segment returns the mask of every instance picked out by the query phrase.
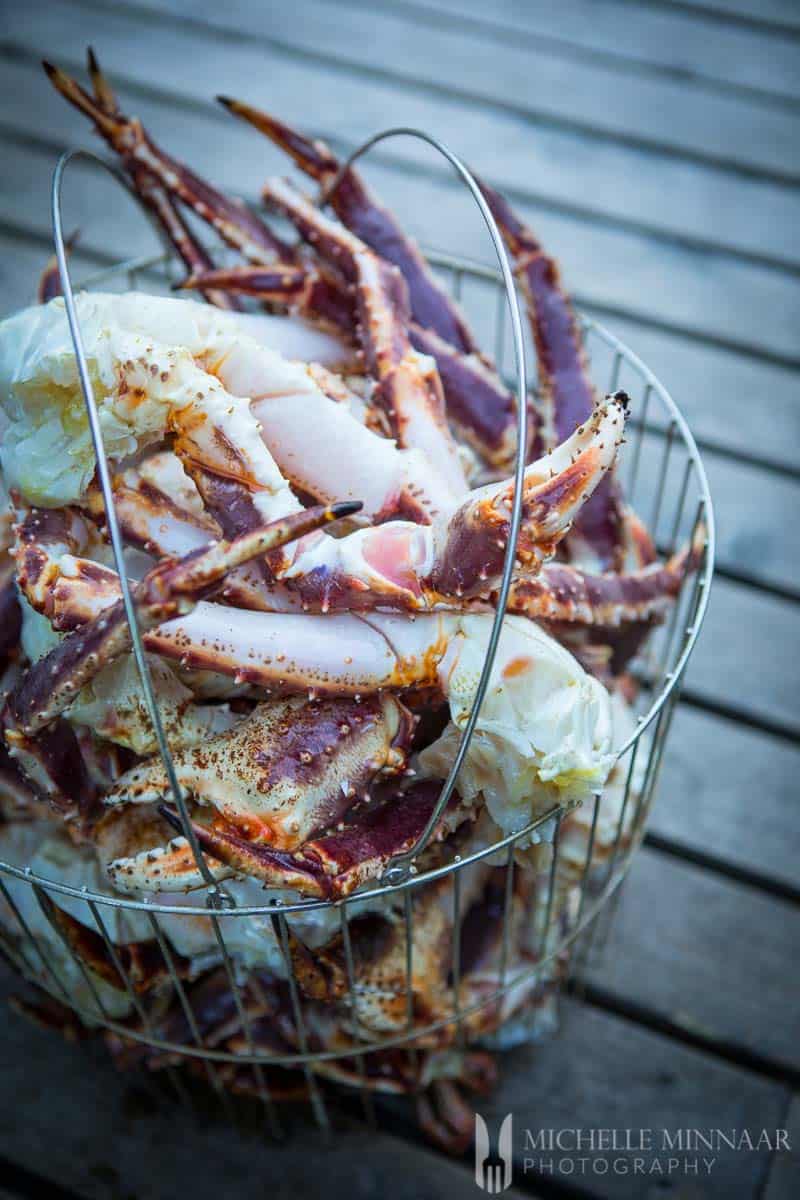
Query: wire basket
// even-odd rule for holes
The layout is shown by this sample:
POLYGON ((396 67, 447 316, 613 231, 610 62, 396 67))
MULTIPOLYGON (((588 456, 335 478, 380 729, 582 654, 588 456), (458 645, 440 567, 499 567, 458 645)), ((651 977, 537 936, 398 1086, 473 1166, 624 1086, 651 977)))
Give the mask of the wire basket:
MULTIPOLYGON (((704 527, 707 534, 701 567, 684 579, 677 602, 633 664, 637 685, 630 730, 605 790, 579 809, 556 805, 525 828, 497 841, 451 840, 341 901, 230 903, 230 892, 212 888, 169 903, 127 898, 30 864, 0 861, 0 940, 15 968, 91 1027, 102 1029, 121 1059, 166 1068, 180 1090, 175 1065, 193 1064, 221 1094, 226 1087, 254 1094, 265 1104, 273 1132, 280 1131, 277 1098, 303 1093, 322 1128, 330 1124, 322 1079, 359 1087, 368 1112, 373 1091, 414 1091, 436 1076, 449 1054, 539 1036, 552 1025, 552 1001, 589 951, 590 941, 644 834, 682 679, 705 612, 713 568, 713 515, 706 477, 692 434, 666 388, 626 345, 596 322, 581 318, 593 383, 603 394, 623 388, 631 397, 628 442, 618 469, 627 500, 645 518, 661 553, 669 554, 704 527), (204 948, 187 967, 186 948, 193 940, 204 948), (439 969, 437 987, 430 987, 431 962, 439 969), (438 933, 438 954, 432 958, 429 942, 438 933), (321 937, 319 955, 306 949, 321 937)), ((464 308, 503 373, 508 373, 515 345, 507 323, 507 287, 501 272, 431 250, 426 256, 464 308)), ((123 262, 84 281, 93 288, 169 290, 176 268, 167 254, 123 262)))

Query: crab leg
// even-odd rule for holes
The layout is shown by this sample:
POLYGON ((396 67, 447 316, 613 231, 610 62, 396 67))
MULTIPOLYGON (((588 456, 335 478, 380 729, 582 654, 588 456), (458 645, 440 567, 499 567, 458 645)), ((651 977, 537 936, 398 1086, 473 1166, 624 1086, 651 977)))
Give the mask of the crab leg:
MULTIPOLYGON (((204 509, 200 498, 176 456, 168 451, 159 451, 137 465, 117 474, 112 480, 114 505, 121 529, 126 542, 155 557, 180 557, 207 546, 221 537, 220 527, 204 509)), ((92 483, 83 506, 94 520, 105 520, 105 503, 100 487, 92 483)))
MULTIPOLYGON (((402 230, 390 212, 381 206, 371 194, 355 169, 350 166, 330 196, 330 204, 343 224, 384 259, 394 264, 402 273, 408 286, 414 321, 433 331, 464 354, 476 353, 478 347, 462 315, 449 295, 437 282, 417 246, 402 230)), ((328 189, 340 172, 340 163, 324 143, 307 139, 286 125, 250 106, 220 95, 218 100, 232 113, 246 120, 289 154, 300 168, 328 189)))
MULTIPOLYGON (((152 174, 133 160, 126 160, 125 164, 135 193, 189 270, 193 272, 206 270, 213 266, 211 258, 193 236, 186 222, 166 191, 152 174)), ((102 72, 93 49, 89 47, 87 51, 88 69, 97 105, 109 118, 119 117, 120 113, 117 97, 107 78, 102 72)), ((221 308, 238 311, 240 304, 227 292, 204 289, 205 299, 221 308)))
POLYGON ((15 581, 14 564, 9 562, 0 566, 0 675, 4 672, 18 647, 21 628, 21 614, 15 581))
MULTIPOLYGON (((71 634, 31 667, 5 700, 0 720, 8 750, 39 790, 64 809, 72 806, 72 797, 86 798, 87 805, 95 794, 73 730, 61 716, 87 682, 131 648, 131 632, 121 600, 71 634)), ((335 511, 329 509, 303 513, 231 543, 220 543, 186 560, 159 564, 136 588, 137 615, 144 631, 180 612, 189 611, 197 596, 213 585, 230 569, 253 555, 259 555, 281 538, 290 538, 324 520, 337 519, 335 511)))
POLYGON ((251 296, 273 304, 277 304, 291 313, 312 321, 351 341, 354 336, 356 319, 354 300, 349 291, 334 279, 308 264, 299 265, 278 263, 271 266, 259 265, 238 266, 195 271, 178 285, 181 289, 200 290, 214 288, 229 294, 251 296))
MULTIPOLYGON (((255 844, 224 828, 195 823, 193 827, 204 852, 234 870, 262 880, 267 886, 293 889, 306 896, 317 898, 340 898, 348 895, 364 883, 378 877, 394 856, 412 847, 427 823, 438 796, 438 787, 427 782, 355 814, 342 830, 307 842, 296 853, 290 854, 255 844)), ((441 839, 467 817, 467 809, 454 797, 443 814, 434 837, 441 839)), ((177 830, 181 828, 177 814, 167 806, 160 806, 159 811, 177 830)))
MULTIPOLYGON (((73 632, 34 665, 7 699, 4 714, 7 742, 17 730, 26 736, 38 733, 68 707, 81 689, 104 667, 132 648, 132 634, 122 600, 73 632)), ((339 519, 353 511, 355 505, 349 503, 304 511, 256 530, 230 542, 217 542, 205 550, 176 561, 166 561, 153 568, 135 588, 135 601, 138 620, 144 633, 177 616, 189 613, 199 597, 213 589, 230 570, 325 523, 339 519)))
MULTIPOLYGON (((40 509, 31 507, 16 528, 16 546, 11 552, 15 560, 16 582, 20 591, 34 608, 54 622, 57 610, 54 606, 53 588, 57 584, 60 572, 59 565, 60 560, 84 553, 88 547, 89 535, 87 523, 74 509, 40 509)), ((116 580, 114 573, 93 563, 88 573, 91 579, 94 568, 116 580)), ((118 584, 114 599, 119 596, 118 584)))
MULTIPOLYGON (((412 321, 409 328, 410 342, 419 353, 432 357, 435 361, 445 395, 448 418, 462 438, 492 467, 508 469, 513 461, 516 445, 516 404, 513 394, 506 388, 493 366, 478 354, 466 355, 456 350, 434 331, 412 321)), ((530 440, 536 438, 538 418, 534 410, 530 409, 530 440)))
POLYGON ((270 180, 262 192, 266 201, 290 219, 330 266, 356 286, 359 318, 358 333, 369 371, 378 382, 374 398, 386 410, 393 432, 401 445, 419 447, 443 473, 456 495, 466 487, 463 470, 444 415, 444 399, 434 362, 415 353, 408 337, 409 310, 406 285, 400 271, 385 262, 345 228, 326 218, 286 181, 270 180))
POLYGON ((8 506, 8 500, 0 483, 0 678, 17 651, 21 629, 21 613, 15 579, 16 572, 15 565, 10 553, 12 542, 13 515, 9 507, 2 513, 3 500, 8 506))
POLYGON ((144 181, 155 180, 168 193, 181 201, 214 229, 224 241, 253 262, 293 261, 293 250, 274 235, 261 220, 242 203, 228 197, 166 154, 151 141, 137 118, 128 118, 117 109, 106 111, 105 101, 99 102, 63 71, 48 62, 43 62, 44 69, 56 89, 72 104, 86 115, 111 147, 120 157, 127 171, 134 177, 144 170, 144 181))
MULTIPOLYGON (((409 712, 393 696, 372 696, 361 699, 337 698, 310 701, 296 697, 261 704, 235 728, 199 746, 178 751, 173 760, 180 785, 195 797, 197 804, 212 804, 233 830, 250 841, 279 850, 294 850, 314 834, 331 827, 366 794, 376 776, 397 773, 405 767, 415 722, 409 712)), ((133 768, 109 793, 105 803, 153 803, 169 795, 169 785, 162 762, 152 761, 133 768)))
POLYGON ((701 527, 691 546, 686 546, 664 563, 655 563, 631 574, 593 575, 562 563, 547 563, 536 578, 519 578, 513 582, 509 602, 510 610, 535 618, 607 627, 615 627, 632 622, 645 622, 662 618, 674 602, 687 575, 696 570, 701 562, 705 532, 701 527))
MULTIPOLYGON (((593 408, 594 392, 586 370, 578 324, 569 298, 562 287, 557 263, 546 254, 531 230, 522 223, 503 196, 481 181, 481 189, 513 256, 526 299, 532 332, 538 355, 541 397, 544 404, 541 433, 546 447, 556 444, 587 419, 593 408)), ((621 568, 622 511, 619 487, 610 475, 577 517, 570 541, 584 543, 580 557, 588 560, 600 571, 621 568)))
MULTIPOLYGON (((113 496, 117 517, 126 542, 157 558, 181 557, 205 548, 221 537, 220 526, 206 513, 199 496, 174 454, 164 451, 117 475, 113 481, 113 496), (161 489, 159 482, 170 488, 170 495, 161 489)), ((105 594, 117 599, 119 592, 117 577, 112 570, 100 576, 90 560, 73 559, 52 564, 53 578, 50 594, 54 613, 78 606, 73 624, 79 624, 89 616, 80 616, 79 590, 84 582, 90 590, 93 583, 98 584, 96 599, 88 598, 89 615, 95 613, 105 594)), ((219 592, 225 601, 239 607, 282 611, 297 608, 299 603, 286 588, 272 582, 259 563, 250 563, 229 571, 219 592)), ((97 520, 105 519, 105 505, 100 489, 92 484, 84 508, 97 520)))

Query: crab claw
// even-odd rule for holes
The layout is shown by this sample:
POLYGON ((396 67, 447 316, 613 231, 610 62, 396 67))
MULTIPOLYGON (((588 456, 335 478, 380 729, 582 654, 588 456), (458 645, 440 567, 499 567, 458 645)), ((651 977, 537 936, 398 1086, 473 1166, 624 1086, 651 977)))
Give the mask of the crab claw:
MULTIPOLYGON (((289 853, 270 849, 249 842, 245 838, 215 826, 208 827, 193 821, 192 828, 200 846, 206 855, 217 860, 230 870, 262 880, 269 887, 290 888, 309 898, 328 898, 331 893, 330 883, 317 866, 289 853)), ((167 805, 159 805, 158 812, 178 832, 183 833, 183 825, 177 813, 167 805)))
POLYGON ((178 199, 214 228, 223 240, 254 262, 290 261, 293 255, 292 249, 275 236, 245 205, 226 196, 180 163, 167 155, 150 140, 138 119, 125 117, 116 106, 109 112, 103 102, 91 96, 74 80, 60 69, 45 61, 43 67, 54 86, 67 100, 86 115, 120 158, 132 177, 143 169, 148 181, 154 179, 168 193, 178 199))
MULTIPOLYGON (((310 701, 298 697, 261 704, 233 729, 201 744, 172 755, 179 784, 201 804, 212 804, 231 825, 253 842, 281 850, 294 850, 317 832, 331 826, 363 796, 377 775, 402 771, 406 763, 415 722, 408 710, 392 695, 359 698, 334 698, 310 701)), ((106 803, 154 802, 170 793, 164 765, 158 760, 134 767, 107 795, 106 803)))
MULTIPOLYGON (((618 392, 596 407, 591 419, 577 429, 567 441, 526 469, 523 499, 523 516, 516 554, 521 563, 537 569, 543 560, 554 552, 556 546, 612 466, 623 435, 629 400, 625 393, 618 392)), ((505 555, 514 490, 513 480, 476 490, 448 522, 446 538, 430 580, 435 588, 444 594, 469 595, 486 589, 487 580, 499 579, 505 555)))
MULTIPOLYGON (((227 830, 219 823, 210 826, 192 823, 202 851, 236 871, 262 880, 267 886, 293 889, 305 896, 316 898, 339 898, 349 895, 365 882, 378 877, 394 856, 412 848, 426 825, 438 798, 439 784, 425 782, 415 785, 407 791, 352 813, 341 830, 307 842, 292 854, 263 847, 227 830)), ((451 799, 433 836, 441 838, 463 821, 470 811, 456 798, 451 799)), ((160 806, 158 811, 177 830, 183 830, 177 812, 166 806, 160 806)))
MULTIPOLYGON (((453 300, 437 281, 415 243, 403 231, 389 211, 376 200, 353 167, 349 167, 327 198, 342 223, 384 259, 394 264, 401 272, 408 286, 413 316, 421 326, 433 330, 450 345, 467 355, 476 352, 478 348, 463 316, 453 300)), ((218 101, 231 112, 247 121, 290 155, 301 169, 322 184, 324 189, 329 188, 339 176, 341 164, 323 142, 309 140, 288 126, 247 104, 219 95, 218 101)))
MULTIPOLYGON (((198 866, 179 819, 175 827, 181 835, 169 838, 169 822, 165 823, 158 811, 147 805, 112 807, 104 813, 92 831, 92 839, 101 862, 116 890, 128 893, 147 891, 180 892, 203 887, 207 882, 198 866)), ((205 862, 216 881, 228 878, 232 873, 231 868, 212 859, 205 862)))

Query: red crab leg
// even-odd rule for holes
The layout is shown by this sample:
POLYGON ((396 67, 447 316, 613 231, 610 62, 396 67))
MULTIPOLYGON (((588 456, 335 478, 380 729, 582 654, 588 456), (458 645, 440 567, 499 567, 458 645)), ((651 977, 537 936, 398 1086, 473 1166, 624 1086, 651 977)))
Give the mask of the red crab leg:
POLYGON ((184 289, 205 290, 210 287, 234 294, 250 296, 278 305, 292 313, 311 321, 350 340, 354 338, 355 322, 355 302, 349 291, 331 277, 308 265, 275 263, 271 266, 254 265, 196 271, 188 276, 179 286, 184 289))
POLYGON ((697 570, 702 558, 705 531, 701 529, 692 546, 686 546, 663 564, 657 563, 630 574, 594 575, 561 563, 547 563, 536 578, 520 578, 513 583, 509 601, 509 609, 536 618, 608 627, 615 627, 630 622, 645 622, 662 617, 675 600, 687 575, 697 570))
MULTIPOLYGON (((394 856, 411 848, 425 827, 438 797, 439 784, 426 782, 414 786, 407 791, 355 814, 342 830, 307 842, 294 854, 276 851, 254 844, 223 828, 211 828, 197 823, 193 826, 201 848, 208 854, 239 872, 261 879, 268 887, 290 887, 307 896, 319 898, 340 898, 348 895, 365 882, 378 877, 394 856)), ((468 816, 468 811, 457 798, 452 797, 433 836, 441 839, 468 816)), ((175 829, 182 830, 177 814, 165 805, 158 810, 175 829)))
MULTIPOLYGON (((125 541, 143 551, 156 557, 180 557, 205 547, 220 538, 221 532, 218 524, 206 513, 191 512, 162 490, 136 467, 113 477, 114 506, 125 541)), ((91 486, 86 498, 85 509, 96 520, 105 521, 105 505, 102 491, 96 486, 91 486)))
MULTIPOLYGON (((165 190, 149 172, 131 160, 126 165, 134 190, 185 264, 190 271, 200 271, 210 268, 213 264, 211 258, 193 236, 185 220, 165 190)), ((89 47, 87 51, 88 67, 97 106, 109 117, 119 116, 120 111, 116 95, 109 82, 101 70, 93 49, 89 47)), ((241 305, 228 293, 206 289, 203 294, 210 302, 223 309, 238 311, 241 305)))
MULTIPOLYGON (((513 395, 503 384, 494 368, 476 354, 467 356, 452 347, 434 331, 412 322, 409 329, 410 340, 416 350, 435 359, 445 396, 448 417, 462 437, 492 466, 508 468, 513 459, 516 447, 516 403, 513 395)), ((531 410, 530 440, 536 437, 538 416, 531 410)))
POLYGON ((325 217, 289 184, 281 180, 273 180, 264 187, 264 198, 290 219, 325 261, 356 286, 359 318, 358 333, 369 371, 378 382, 373 400, 384 408, 399 445, 417 447, 426 453, 432 466, 438 468, 448 481, 456 496, 467 488, 456 445, 447 425, 441 384, 435 369, 428 371, 413 349, 408 338, 407 288, 399 271, 382 260, 343 227, 325 217))
MULTIPOLYGON (((104 667, 131 649, 131 632, 121 600, 74 632, 29 669, 24 678, 7 699, 3 714, 7 742, 12 746, 17 733, 28 736, 38 733, 67 708, 80 690, 104 667)), ((144 633, 179 615, 187 615, 200 596, 215 586, 229 570, 317 527, 352 512, 356 506, 350 503, 325 509, 305 510, 229 542, 216 543, 206 550, 178 561, 160 563, 135 588, 137 615, 144 633)))
POLYGON ((43 66, 52 83, 63 96, 90 119, 132 175, 142 168, 170 194, 183 202, 202 219, 212 226, 222 239, 252 261, 268 263, 275 260, 292 261, 293 250, 275 236, 260 219, 242 203, 228 197, 158 148, 149 138, 137 118, 128 118, 117 110, 109 112, 65 73, 48 62, 44 62, 43 66))
MULTIPOLYGON (((57 562, 63 555, 79 555, 85 552, 88 542, 88 529, 85 520, 73 509, 39 509, 30 507, 16 528, 16 547, 11 553, 15 560, 17 586, 32 606, 52 619, 51 591, 58 574, 57 562)), ((107 568, 97 568, 103 572, 107 568)))
POLYGON ((0 551, 0 674, 4 671, 10 661, 17 651, 21 629, 21 613, 15 581, 15 566, 7 551, 0 551))
MULTIPOLYGON (((577 571, 569 577, 560 573, 572 569, 553 564, 553 593, 550 601, 536 594, 536 581, 522 581, 512 587, 511 607, 543 622, 550 632, 569 649, 589 672, 606 681, 619 677, 642 647, 647 637, 677 599, 686 578, 700 567, 704 556, 706 532, 701 524, 692 542, 663 564, 653 563, 629 574, 596 576, 577 571)), ((547 565, 545 579, 552 568, 547 565)), ((643 549, 649 552, 649 540, 643 549)))
POLYGON ((448 415, 466 440, 489 462, 495 465, 507 465, 513 456, 515 440, 516 407, 513 395, 505 388, 494 370, 477 355, 468 355, 456 350, 435 332, 409 320, 404 308, 404 300, 378 260, 364 255, 362 243, 345 229, 326 217, 285 181, 269 180, 263 190, 264 199, 294 224, 300 234, 328 265, 357 287, 359 295, 360 337, 368 362, 377 367, 376 377, 380 378, 381 347, 372 343, 376 329, 380 334, 382 325, 391 327, 390 315, 378 308, 370 292, 376 281, 385 288, 384 309, 396 308, 394 339, 398 336, 397 325, 402 324, 401 336, 410 338, 411 346, 436 360, 446 399, 448 415))
MULTIPOLYGON (((539 362, 540 390, 546 409, 542 424, 542 433, 550 445, 560 443, 578 425, 587 420, 594 403, 594 392, 586 371, 579 329, 570 299, 564 291, 556 262, 546 254, 530 229, 522 223, 502 196, 486 184, 481 182, 481 188, 515 261, 517 275, 523 286, 539 362)), ((576 519, 574 533, 583 539, 597 558, 600 570, 620 569, 622 526, 621 497, 615 480, 610 475, 576 519)))
MULTIPOLYGON (((58 717, 47 727, 30 738, 19 731, 6 728, 5 733, 9 754, 37 794, 48 800, 67 817, 79 814, 85 819, 93 812, 97 798, 97 789, 83 757, 75 731, 66 719, 58 717)), ((6 721, 6 711, 0 712, 0 726, 6 721)))
MULTIPOLYGON (((192 512, 185 508, 143 474, 146 463, 139 468, 129 469, 113 479, 114 504, 121 531, 126 542, 159 559, 182 557, 204 548, 221 537, 220 526, 205 512, 192 512)), ((240 607, 279 611, 297 606, 290 595, 261 571, 259 563, 250 563, 228 572, 219 594, 225 601, 240 607)), ((83 575, 90 585, 93 580, 99 584, 98 599, 106 584, 116 599, 119 591, 116 573, 109 571, 106 577, 98 577, 90 561, 74 559, 71 574, 60 570, 50 589, 54 608, 68 606, 67 594, 70 589, 77 602, 77 585, 67 582, 83 575)), ((101 491, 94 487, 88 492, 86 510, 97 520, 105 520, 105 506, 101 491)))
MULTIPOLYGON (((417 246, 402 230, 390 212, 381 206, 371 194, 355 169, 350 167, 330 197, 331 206, 345 226, 384 259, 398 267, 407 282, 414 320, 424 327, 431 329, 461 352, 468 354, 477 352, 478 346, 463 317, 452 299, 436 280, 417 246)), ((290 155, 301 169, 321 183, 324 189, 332 184, 338 175, 341 165, 324 143, 307 139, 292 129, 251 106, 220 95, 219 100, 229 111, 246 120, 290 155)))

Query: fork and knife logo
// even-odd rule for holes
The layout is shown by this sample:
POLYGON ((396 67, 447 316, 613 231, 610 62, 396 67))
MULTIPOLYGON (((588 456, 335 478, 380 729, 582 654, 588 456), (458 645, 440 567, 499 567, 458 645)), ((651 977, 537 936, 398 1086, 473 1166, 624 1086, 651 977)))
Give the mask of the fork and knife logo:
POLYGON ((507 1114, 500 1127, 496 1154, 491 1149, 489 1133, 484 1119, 476 1112, 475 1117, 475 1179, 477 1186, 491 1195, 496 1195, 504 1191, 511 1185, 512 1179, 513 1128, 512 1114, 507 1114))

